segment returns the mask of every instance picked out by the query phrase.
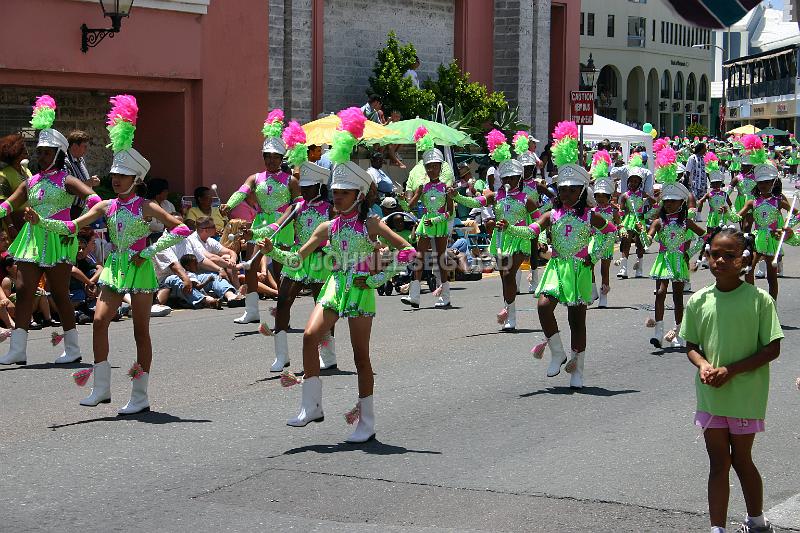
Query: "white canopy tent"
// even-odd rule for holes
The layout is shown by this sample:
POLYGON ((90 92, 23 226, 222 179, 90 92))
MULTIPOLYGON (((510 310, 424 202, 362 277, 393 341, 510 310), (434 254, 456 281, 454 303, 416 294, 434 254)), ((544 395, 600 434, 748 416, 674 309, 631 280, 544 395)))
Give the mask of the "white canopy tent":
POLYGON ((585 142, 592 142, 597 143, 607 138, 610 142, 619 142, 622 148, 623 156, 627 162, 631 151, 631 144, 640 145, 645 145, 648 156, 648 168, 652 173, 654 169, 653 144, 653 138, 648 134, 629 126, 595 114, 593 124, 588 126, 583 126, 583 138, 585 142))

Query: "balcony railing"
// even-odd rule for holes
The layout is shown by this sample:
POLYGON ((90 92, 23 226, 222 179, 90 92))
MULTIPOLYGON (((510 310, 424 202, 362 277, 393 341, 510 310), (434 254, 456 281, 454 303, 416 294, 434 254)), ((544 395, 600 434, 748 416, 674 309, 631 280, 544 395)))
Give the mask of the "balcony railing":
POLYGON ((730 87, 727 90, 727 100, 742 100, 794 94, 794 78, 787 77, 775 80, 771 80, 753 83, 749 85, 730 87))
POLYGON ((646 38, 642 36, 632 35, 628 35, 628 47, 646 48, 645 47, 646 38))

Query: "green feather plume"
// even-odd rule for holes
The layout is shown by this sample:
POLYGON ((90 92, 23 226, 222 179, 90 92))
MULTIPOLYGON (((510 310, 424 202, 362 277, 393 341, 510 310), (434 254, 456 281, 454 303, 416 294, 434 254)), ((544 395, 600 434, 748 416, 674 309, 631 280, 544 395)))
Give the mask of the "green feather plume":
POLYGON ((329 159, 333 162, 339 164, 345 163, 349 161, 353 150, 359 141, 350 133, 345 130, 341 131, 337 131, 333 136, 331 148, 329 152, 329 159))
POLYGON ((108 126, 109 137, 111 141, 110 146, 115 154, 116 153, 125 150, 129 150, 132 146, 136 126, 131 123, 120 118, 116 118, 113 126, 108 126))
POLYGON ((767 154, 764 148, 753 150, 749 155, 749 164, 754 165, 758 165, 766 163, 767 159, 767 154))
POLYGON ((498 146, 495 149, 491 154, 491 158, 496 162, 499 163, 510 160, 512 157, 510 147, 507 143, 503 143, 498 146))
POLYGON ((520 135, 514 143, 515 151, 519 156, 529 150, 529 138, 523 135, 520 135))
POLYGON ((265 123, 262 129, 262 133, 264 137, 280 137, 282 133, 283 129, 283 123, 277 120, 271 123, 265 123))
POLYGON ((425 152, 429 150, 434 148, 434 140, 432 135, 426 133, 416 144, 417 150, 421 152, 425 152))
POLYGON ((291 149, 287 151, 286 157, 290 165, 295 166, 300 166, 308 160, 308 148, 306 144, 298 143, 291 149))
POLYGON ((607 161, 601 159, 591 170, 591 176, 596 179, 605 178, 603 177, 608 177, 609 173, 609 169, 607 161))
POLYGON ((668 165, 662 166, 656 169, 655 174, 655 178, 656 182, 664 185, 673 183, 677 182, 677 164, 670 164, 668 165))
POLYGON ((719 166, 719 162, 716 160, 711 160, 706 164, 705 169, 707 173, 718 171, 720 167, 719 166))
POLYGON ((638 153, 633 154, 630 159, 628 164, 630 167, 639 168, 643 168, 646 166, 645 165, 640 154, 638 153))
POLYGON ((30 123, 34 129, 39 130, 47 129, 51 128, 55 120, 55 110, 48 107, 43 107, 36 110, 33 114, 30 123))
POLYGON ((560 141, 553 145, 551 150, 553 155, 553 160, 558 167, 566 164, 577 164, 578 160, 578 141, 571 137, 563 137, 560 141))

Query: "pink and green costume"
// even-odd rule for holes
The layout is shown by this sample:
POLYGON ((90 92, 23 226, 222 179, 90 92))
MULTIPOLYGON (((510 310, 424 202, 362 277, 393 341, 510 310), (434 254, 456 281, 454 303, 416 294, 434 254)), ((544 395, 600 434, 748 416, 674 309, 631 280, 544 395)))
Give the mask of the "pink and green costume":
MULTIPOLYGON (((375 315, 375 288, 382 285, 396 273, 405 269, 407 264, 413 260, 415 252, 411 247, 397 252, 394 263, 382 272, 370 275, 370 263, 376 251, 365 223, 358 219, 358 212, 354 210, 348 214, 338 216, 330 222, 328 244, 325 251, 333 260, 333 270, 322 288, 318 302, 322 307, 336 312, 339 317, 355 318, 375 315), (361 289, 354 285, 354 279, 358 277, 365 277, 369 289, 361 289)), ((298 268, 301 262, 298 254, 273 248, 269 255, 286 266, 298 268)))
MULTIPOLYGON (((279 172, 275 174, 269 174, 265 171, 257 174, 255 182, 255 193, 261 212, 257 214, 252 224, 253 231, 262 229, 270 224, 275 223, 289 207, 291 203, 291 193, 289 187, 290 175, 284 172, 279 172)), ((273 239, 274 244, 281 246, 292 246, 295 240, 294 233, 294 226, 289 224, 277 235, 273 239)), ((232 209, 241 203, 251 191, 249 186, 244 185, 230 197, 226 205, 232 209)))
MULTIPOLYGON (((177 244, 191 234, 191 230, 182 224, 163 234, 152 246, 146 246, 147 237, 150 233, 149 226, 143 215, 143 207, 147 200, 135 195, 124 202, 118 198, 109 201, 106 208, 106 218, 109 236, 114 248, 106 260, 98 284, 103 288, 119 293, 151 293, 158 290, 158 282, 151 258, 157 253, 177 244), (148 260, 138 266, 130 259, 137 254, 148 260)), ((56 234, 75 236, 77 229, 73 221, 42 219, 39 225, 46 231, 56 234)))
MULTIPOLYGON (((41 225, 26 223, 9 248, 9 253, 16 261, 33 263, 43 267, 51 267, 61 263, 75 264, 78 247, 77 239, 73 236, 56 234, 48 231, 41 225)), ((70 209, 76 197, 68 192, 65 185, 68 174, 65 170, 55 170, 37 174, 28 179, 26 185, 29 204, 42 220, 47 219, 62 221, 70 221, 70 209)), ((10 204, 3 202, 0 206, 0 217, 4 217, 12 211, 10 204)), ((94 205, 101 199, 96 195, 91 195, 87 200, 87 208, 94 205)))
POLYGON ((778 244, 778 240, 772 235, 772 231, 776 230, 783 225, 783 218, 780 211, 780 196, 771 196, 767 198, 761 197, 755 199, 752 214, 754 222, 753 232, 755 235, 755 251, 760 254, 768 256, 774 256, 777 250, 778 244))
POLYGON ((707 221, 707 228, 715 228, 728 223, 731 218, 726 211, 728 197, 726 192, 722 190, 717 191, 713 189, 709 191, 709 200, 710 212, 707 221))
POLYGON ((737 184, 736 183, 737 196, 734 202, 734 206, 737 212, 738 213, 743 208, 747 201, 751 200, 755 200, 755 195, 754 191, 757 185, 755 180, 752 174, 748 174, 746 175, 740 174, 737 184))
POLYGON ((637 231, 636 226, 638 222, 647 227, 645 212, 646 205, 645 200, 644 193, 640 189, 635 191, 627 191, 624 196, 624 201, 623 210, 625 214, 620 224, 628 231, 637 231))
POLYGON ((689 271, 685 253, 689 243, 695 236, 694 232, 688 229, 686 220, 681 221, 679 215, 672 214, 667 216, 661 228, 657 233, 654 240, 659 243, 659 251, 650 272, 650 278, 657 280, 671 280, 677 282, 689 282, 689 271))
POLYGON ((422 186, 422 192, 420 200, 423 206, 423 214, 416 229, 417 235, 433 238, 444 237, 448 236, 448 224, 450 219, 450 215, 447 211, 446 205, 447 197, 447 185, 440 181, 435 183, 429 182, 422 186), (429 226, 425 224, 426 220, 433 223, 429 226))
MULTIPOLYGON (((502 188, 497 194, 494 209, 496 220, 506 220, 510 226, 527 226, 530 222, 530 216, 527 210, 526 203, 529 196, 524 192, 507 192, 502 188)), ((531 239, 515 236, 511 233, 494 228, 490 244, 491 252, 506 256, 520 253, 527 255, 531 255, 531 239)))
MULTIPOLYGON (((615 238, 606 238, 601 234, 595 233, 592 237, 589 248, 589 253, 592 254, 596 251, 599 251, 599 258, 605 260, 609 260, 613 258, 613 253, 615 238), (601 245, 606 248, 598 250, 601 245)), ((617 213, 617 208, 610 204, 604 207, 597 206, 592 209, 593 212, 598 214, 604 218, 607 223, 613 223, 615 214, 617 213)))
MULTIPOLYGON (((300 204, 299 211, 294 220, 294 228, 295 242, 289 251, 297 252, 310 238, 319 225, 329 220, 331 204, 324 200, 308 203, 302 197, 295 200, 295 204, 300 204)), ((308 285, 324 283, 330 275, 329 261, 322 250, 318 249, 305 258, 300 266, 296 268, 287 264, 281 271, 282 276, 308 285)), ((261 240, 266 237, 272 238, 277 225, 273 223, 265 228, 254 231, 254 240, 261 240)))

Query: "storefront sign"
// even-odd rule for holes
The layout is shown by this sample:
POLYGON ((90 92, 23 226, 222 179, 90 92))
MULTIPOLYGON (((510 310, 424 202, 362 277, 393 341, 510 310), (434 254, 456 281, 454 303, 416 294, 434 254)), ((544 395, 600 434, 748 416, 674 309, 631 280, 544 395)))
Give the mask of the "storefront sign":
POLYGON ((689 63, 685 61, 677 60, 674 59, 670 61, 671 65, 671 66, 675 66, 688 67, 689 63))
POLYGON ((786 103, 782 102, 776 104, 776 112, 779 113, 787 113, 788 111, 788 107, 786 103))
POLYGON ((751 108, 751 115, 753 116, 760 115, 764 115, 767 108, 763 105, 752 105, 751 108))

